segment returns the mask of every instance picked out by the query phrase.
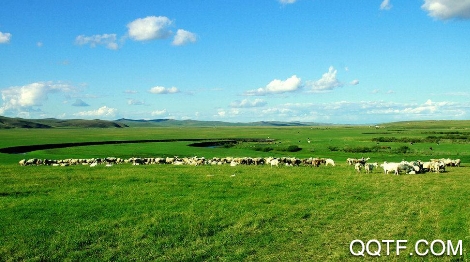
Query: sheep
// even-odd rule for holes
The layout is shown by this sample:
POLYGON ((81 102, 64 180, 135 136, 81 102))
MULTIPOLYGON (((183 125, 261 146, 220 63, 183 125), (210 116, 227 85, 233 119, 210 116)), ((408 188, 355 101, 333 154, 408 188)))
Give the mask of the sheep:
POLYGON ((374 163, 366 163, 364 166, 364 170, 365 168, 366 173, 369 173, 373 171, 374 168, 375 170, 378 166, 378 163, 376 162, 374 163))
POLYGON ((434 171, 436 173, 445 172, 445 166, 446 166, 444 162, 440 161, 436 161, 438 162, 431 162, 430 171, 434 171))
POLYGON ((271 168, 274 166, 279 167, 279 159, 275 158, 276 159, 272 159, 270 162, 271 168))
POLYGON ((397 176, 399 173, 399 169, 400 163, 389 163, 385 161, 384 163, 379 166, 384 169, 384 173, 387 174, 388 174, 389 171, 394 171, 394 172, 397 176))
POLYGON ((360 173, 363 166, 361 163, 356 163, 355 166, 355 170, 359 173, 360 173))
POLYGON ((325 159, 325 166, 326 166, 330 165, 335 166, 335 164, 334 160, 330 159, 325 159))
POLYGON ((312 165, 316 167, 320 166, 322 164, 326 163, 326 160, 322 158, 313 158, 312 161, 312 165))
POLYGON ((349 166, 350 165, 355 165, 357 163, 361 163, 363 165, 371 158, 367 157, 369 158, 365 158, 363 157, 359 159, 353 158, 349 158, 346 160, 349 166))

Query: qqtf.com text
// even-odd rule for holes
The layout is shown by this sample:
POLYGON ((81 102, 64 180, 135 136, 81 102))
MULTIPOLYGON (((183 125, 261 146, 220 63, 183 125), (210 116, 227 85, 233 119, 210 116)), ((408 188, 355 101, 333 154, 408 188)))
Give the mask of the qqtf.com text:
POLYGON ((378 240, 374 239, 366 241, 357 239, 352 241, 349 246, 350 253, 354 256, 373 256, 377 257, 383 255, 387 256, 394 255, 399 256, 404 253, 411 256, 415 255, 420 256, 462 256, 463 251, 462 240, 458 240, 455 244, 451 239, 446 241, 438 239, 431 241, 421 239, 415 242, 412 249, 408 249, 408 240, 378 240))

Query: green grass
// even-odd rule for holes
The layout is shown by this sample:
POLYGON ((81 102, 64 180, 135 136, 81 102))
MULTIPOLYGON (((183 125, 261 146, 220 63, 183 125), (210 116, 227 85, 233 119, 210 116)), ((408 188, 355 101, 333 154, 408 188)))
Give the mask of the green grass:
POLYGON ((312 168, 308 167, 280 168, 241 166, 237 167, 141 166, 119 165, 111 168, 78 166, 70 167, 19 167, 10 165, 2 168, 0 196, 0 259, 5 260, 138 260, 154 260, 188 261, 221 260, 235 261, 246 260, 282 260, 287 261, 310 260, 336 260, 353 259, 349 252, 349 243, 355 239, 406 239, 411 242, 420 239, 464 240, 467 258, 470 233, 468 198, 470 186, 465 167, 453 168, 446 174, 435 174, 396 176, 379 174, 357 174, 347 166, 312 168))
MULTIPOLYGON (((406 239, 408 248, 400 257, 382 255, 381 260, 427 261, 431 260, 466 261, 470 255, 470 210, 467 199, 470 192, 468 141, 442 141, 439 146, 423 143, 381 142, 379 146, 410 147, 410 153, 398 154, 392 150, 366 153, 350 153, 343 150, 331 151, 329 147, 343 148, 375 147, 374 137, 426 137, 431 132, 466 131, 466 126, 432 127, 414 124, 412 128, 402 125, 377 129, 367 127, 189 128, 68 129, 28 130, 0 130, 0 147, 55 142, 187 138, 228 138, 251 137, 276 139, 275 143, 242 143, 230 148, 197 148, 188 146, 189 142, 106 145, 43 150, 20 155, 0 155, 0 261, 78 260, 83 261, 111 260, 204 261, 328 261, 363 260, 349 255, 349 243, 355 239, 406 239), (111 168, 79 166, 62 167, 42 166, 18 166, 18 159, 34 157, 43 158, 160 156, 165 155, 218 157, 231 156, 261 156, 332 157, 337 163, 336 167, 290 167, 272 168, 268 166, 177 166, 157 165, 147 166, 115 165, 111 168), (373 162, 449 157, 462 159, 463 167, 448 168, 448 172, 440 174, 429 173, 420 175, 384 175, 379 170, 371 174, 358 174, 345 163, 346 157, 370 157, 373 162), (413 243, 420 239, 463 240, 464 255, 460 257, 409 256, 413 243), (297 152, 285 152, 289 145, 297 145, 301 150, 297 152), (271 152, 258 151, 258 147, 272 147, 271 152)), ((377 260, 366 256, 365 260, 377 260)))

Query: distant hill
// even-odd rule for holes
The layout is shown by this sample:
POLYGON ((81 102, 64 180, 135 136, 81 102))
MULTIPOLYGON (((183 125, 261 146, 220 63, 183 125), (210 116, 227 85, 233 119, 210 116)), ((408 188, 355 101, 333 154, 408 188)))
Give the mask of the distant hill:
POLYGON ((130 126, 128 127, 161 127, 184 126, 190 126, 194 127, 205 126, 203 127, 212 126, 310 126, 329 125, 327 124, 314 123, 306 122, 290 122, 268 121, 251 122, 247 123, 237 122, 237 123, 218 121, 210 121, 188 120, 161 119, 145 120, 141 119, 141 120, 126 119, 122 118, 114 121, 130 126))
MULTIPOLYGON (((76 119, 57 119, 53 118, 39 119, 34 119, 12 118, 0 116, 0 129, 17 128, 113 128, 136 127, 212 127, 233 126, 280 127, 319 126, 332 126, 335 124, 308 122, 293 122, 269 121, 247 122, 249 123, 237 122, 210 121, 188 120, 160 119, 153 119, 149 120, 141 119, 129 119, 123 118, 111 121, 96 119, 92 120, 76 119)), ((380 124, 380 127, 393 128, 447 128, 451 127, 457 129, 470 129, 470 120, 426 120, 424 121, 408 121, 384 123, 380 124)))
POLYGON ((52 126, 45 124, 34 122, 36 121, 27 120, 19 118, 11 118, 0 116, 0 129, 15 128, 51 128, 52 126))
POLYGON ((97 119, 93 120, 73 119, 66 119, 66 120, 50 118, 44 119, 33 119, 11 118, 0 116, 0 129, 19 128, 119 128, 128 127, 125 124, 114 121, 99 120, 97 119))
POLYGON ((93 120, 73 119, 57 119, 53 118, 39 119, 34 119, 12 118, 0 116, 0 129, 17 128, 112 128, 135 127, 176 127, 180 126, 195 127, 233 126, 313 126, 328 125, 330 124, 325 124, 305 122, 291 122, 269 121, 264 121, 245 123, 237 123, 218 121, 179 120, 169 119, 160 119, 144 120, 126 119, 124 118, 112 121, 102 120, 97 119, 93 120))

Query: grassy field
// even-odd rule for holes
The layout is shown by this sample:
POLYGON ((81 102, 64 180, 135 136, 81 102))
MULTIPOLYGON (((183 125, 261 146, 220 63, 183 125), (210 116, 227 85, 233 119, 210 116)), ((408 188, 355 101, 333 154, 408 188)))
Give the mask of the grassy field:
POLYGON ((380 260, 406 261, 467 261, 470 256, 470 213, 469 198, 470 188, 469 171, 470 155, 468 122, 396 123, 379 128, 354 126, 332 127, 269 127, 165 128, 0 130, 0 147, 67 142, 147 139, 218 138, 276 138, 276 143, 242 143, 230 148, 197 148, 187 146, 190 142, 107 145, 41 150, 19 155, 0 154, 0 251, 0 261, 82 260, 87 261, 105 260, 208 261, 309 261, 378 260, 373 256, 355 257, 350 254, 349 245, 354 239, 408 240, 407 248, 397 257, 395 245, 391 246, 390 256, 386 256, 383 245, 380 260), (271 168, 267 166, 187 166, 155 165, 147 166, 115 165, 111 168, 80 166, 59 167, 43 166, 20 166, 16 163, 23 158, 49 158, 159 156, 165 155, 217 157, 232 156, 267 156, 332 157, 338 166, 271 168), (371 157, 372 162, 408 160, 448 157, 462 159, 463 167, 451 167, 441 174, 429 173, 417 175, 384 175, 379 170, 371 174, 358 174, 345 162, 346 157, 371 157), (418 239, 463 241, 463 256, 410 256, 418 239), (296 153, 283 151, 288 145, 297 145, 303 149, 296 153), (270 151, 256 151, 261 147, 272 147, 270 151))

